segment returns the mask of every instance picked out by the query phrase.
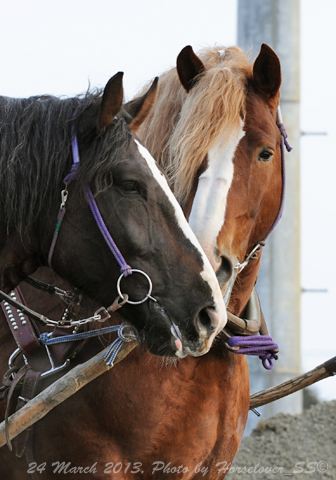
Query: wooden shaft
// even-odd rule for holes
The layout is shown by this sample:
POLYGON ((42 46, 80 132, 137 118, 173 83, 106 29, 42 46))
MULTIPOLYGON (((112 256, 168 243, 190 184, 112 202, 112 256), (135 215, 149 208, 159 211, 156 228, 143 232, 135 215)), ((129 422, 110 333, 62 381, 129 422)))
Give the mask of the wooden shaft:
POLYGON ((256 408, 272 402, 296 392, 313 384, 323 379, 336 374, 336 357, 333 358, 318 366, 314 369, 306 373, 296 377, 274 387, 253 394, 250 398, 250 409, 256 408))
MULTIPOLYGON (((80 364, 35 397, 26 405, 9 417, 9 436, 12 440, 23 431, 44 417, 48 412, 74 394, 90 382, 110 369, 105 363, 104 356, 108 349, 108 347, 94 357, 83 364, 80 364)), ((336 357, 333 358, 312 370, 279 385, 253 394, 250 398, 250 409, 256 408, 291 394, 323 379, 336 374, 336 357)), ((126 357, 138 344, 135 340, 130 342, 124 343, 115 360, 114 365, 118 363, 126 357)), ((5 422, 0 423, 0 447, 6 444, 5 426, 5 422)))
MULTIPOLYGON (((109 347, 104 350, 83 364, 78 365, 27 403, 24 407, 10 416, 9 421, 9 436, 12 440, 23 431, 44 417, 48 412, 74 394, 90 382, 110 369, 106 364, 104 356, 109 347)), ((114 362, 115 365, 128 355, 139 343, 135 341, 131 341, 123 344, 114 362)), ((6 444, 5 427, 5 422, 0 423, 0 447, 6 444)))

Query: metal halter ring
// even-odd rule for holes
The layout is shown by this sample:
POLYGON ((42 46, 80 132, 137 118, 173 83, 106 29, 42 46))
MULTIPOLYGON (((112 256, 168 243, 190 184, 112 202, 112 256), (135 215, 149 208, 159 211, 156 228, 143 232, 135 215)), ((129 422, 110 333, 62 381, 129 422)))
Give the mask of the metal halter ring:
MULTIPOLYGON (((139 273, 143 275, 147 279, 149 284, 149 288, 148 292, 145 297, 141 300, 140 301, 136 301, 126 300, 126 304, 127 303, 135 305, 144 303, 149 298, 154 301, 157 302, 157 300, 151 296, 152 288, 152 283, 150 278, 146 273, 141 270, 137 269, 131 269, 132 274, 133 273, 139 273)), ((117 291, 119 295, 123 300, 125 298, 121 292, 120 287, 121 280, 125 277, 123 276, 125 275, 121 274, 117 282, 117 291)))

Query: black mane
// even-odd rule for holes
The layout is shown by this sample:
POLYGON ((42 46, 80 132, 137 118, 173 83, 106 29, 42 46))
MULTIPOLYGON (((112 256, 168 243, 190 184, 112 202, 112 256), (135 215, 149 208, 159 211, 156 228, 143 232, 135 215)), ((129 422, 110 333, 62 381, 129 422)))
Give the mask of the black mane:
POLYGON ((70 170, 72 162, 71 146, 72 124, 80 131, 82 123, 85 124, 83 113, 90 112, 87 116, 92 117, 96 114, 90 135, 83 133, 80 147, 81 163, 76 182, 82 185, 90 185, 96 192, 105 188, 106 176, 120 155, 129 145, 131 134, 123 118, 109 127, 103 135, 97 135, 97 115, 102 92, 99 91, 71 98, 59 98, 51 96, 42 96, 19 99, 0 97, 0 216, 9 228, 14 228, 22 233, 31 225, 43 209, 59 198, 63 179, 70 170))

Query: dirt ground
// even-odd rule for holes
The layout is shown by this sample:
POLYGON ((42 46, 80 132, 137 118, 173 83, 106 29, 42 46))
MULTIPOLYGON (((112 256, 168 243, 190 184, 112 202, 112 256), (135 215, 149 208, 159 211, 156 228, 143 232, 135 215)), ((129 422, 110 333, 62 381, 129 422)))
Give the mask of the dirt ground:
POLYGON ((251 436, 244 438, 226 479, 231 480, 241 480, 245 479, 252 480, 298 478, 314 480, 323 480, 336 479, 336 400, 329 402, 322 402, 312 406, 299 415, 279 414, 266 420, 261 420, 251 436))

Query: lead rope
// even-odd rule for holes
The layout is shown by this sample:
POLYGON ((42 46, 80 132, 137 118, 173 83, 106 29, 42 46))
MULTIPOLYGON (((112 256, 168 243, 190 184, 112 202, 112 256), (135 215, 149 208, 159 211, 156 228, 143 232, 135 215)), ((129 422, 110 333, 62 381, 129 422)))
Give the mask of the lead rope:
POLYGON ((45 345, 53 345, 67 342, 78 341, 107 334, 113 332, 117 332, 118 336, 109 347, 104 356, 104 360, 106 360, 106 365, 111 367, 120 349, 124 342, 129 342, 137 339, 137 338, 131 326, 127 324, 123 324, 115 326, 110 326, 94 330, 91 330, 84 332, 57 337, 51 337, 51 334, 43 333, 39 337, 41 342, 45 345), (128 332, 124 332, 125 328, 130 330, 128 332))
POLYGON ((230 348, 229 349, 235 353, 240 354, 255 356, 259 356, 262 362, 263 367, 268 370, 272 370, 274 366, 273 361, 278 359, 278 355, 279 347, 273 340, 270 336, 262 335, 256 335, 252 336, 234 336, 229 339, 226 343, 230 348))

